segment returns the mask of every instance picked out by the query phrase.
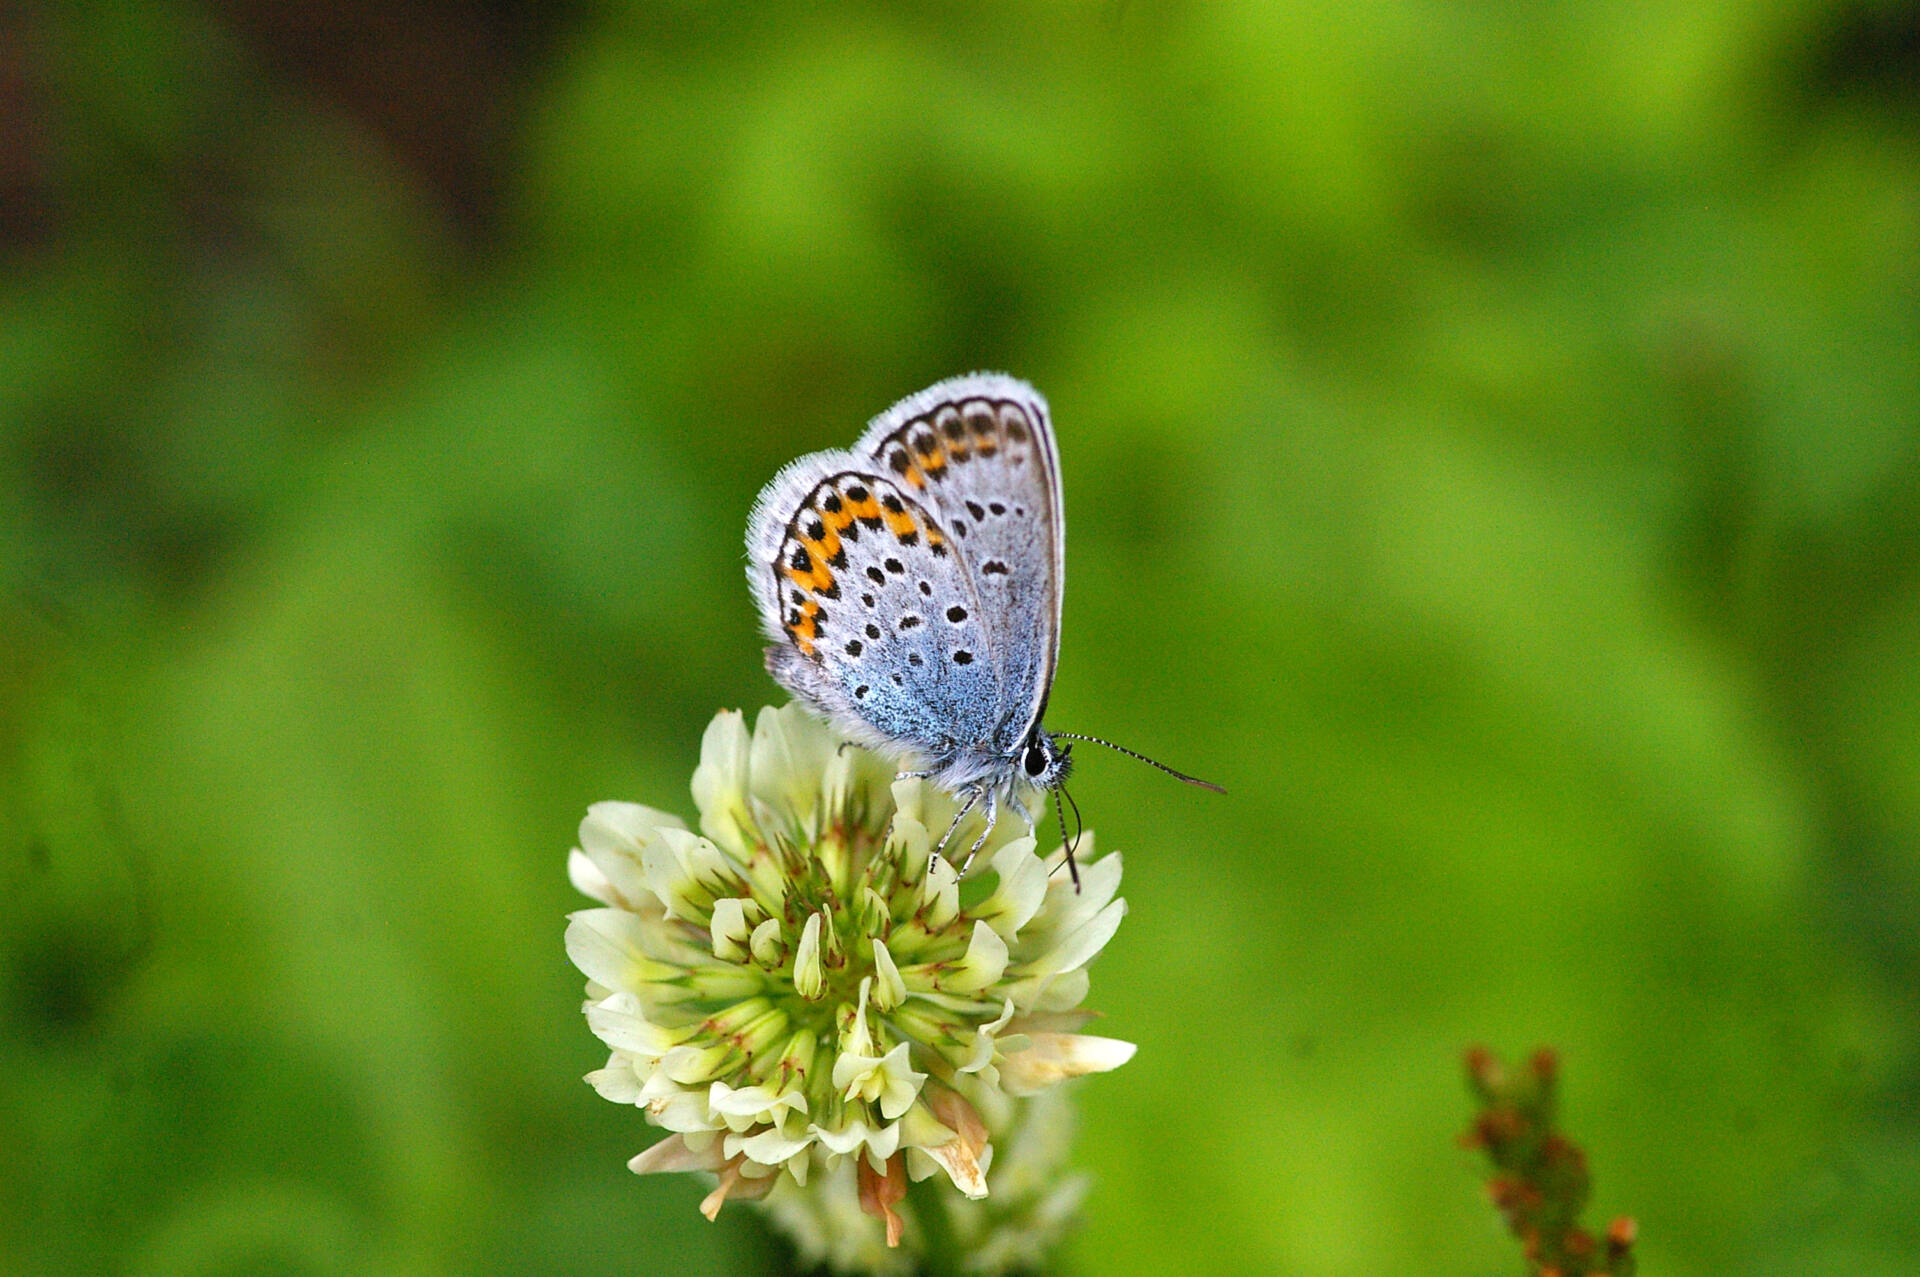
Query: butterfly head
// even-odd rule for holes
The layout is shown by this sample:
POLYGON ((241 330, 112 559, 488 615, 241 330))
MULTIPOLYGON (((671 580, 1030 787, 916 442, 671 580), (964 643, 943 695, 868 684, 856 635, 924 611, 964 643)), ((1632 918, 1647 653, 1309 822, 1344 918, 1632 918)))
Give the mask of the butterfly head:
POLYGON ((1037 726, 1029 735, 1020 752, 1019 765, 1021 773, 1030 784, 1042 790, 1053 790, 1066 780, 1071 771, 1071 744, 1057 743, 1053 737, 1037 726))

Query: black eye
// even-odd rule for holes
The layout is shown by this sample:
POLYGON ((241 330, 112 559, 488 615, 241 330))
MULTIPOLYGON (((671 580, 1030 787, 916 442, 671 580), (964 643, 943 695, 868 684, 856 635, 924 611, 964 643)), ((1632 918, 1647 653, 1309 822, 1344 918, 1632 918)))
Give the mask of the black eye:
POLYGON ((1036 744, 1028 746, 1023 761, 1024 770, 1031 777, 1037 777, 1044 773, 1048 765, 1048 761, 1042 749, 1036 744))

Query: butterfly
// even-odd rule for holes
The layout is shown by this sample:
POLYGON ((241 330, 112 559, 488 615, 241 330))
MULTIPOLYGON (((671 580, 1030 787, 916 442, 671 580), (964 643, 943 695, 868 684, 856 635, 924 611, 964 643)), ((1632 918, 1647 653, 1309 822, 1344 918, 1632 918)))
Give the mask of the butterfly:
POLYGON ((760 491, 746 530, 751 589, 767 636, 766 664, 774 679, 851 739, 896 760, 962 801, 944 844, 968 812, 983 805, 986 826, 968 855, 983 845, 1003 803, 1034 825, 1026 794, 1058 790, 1071 771, 1070 740, 1098 738, 1049 734, 1042 722, 1057 665, 1064 577, 1064 521, 1057 449, 1047 401, 1032 385, 1002 373, 974 373, 950 378, 903 399, 875 418, 852 449, 817 452, 789 463, 760 491))

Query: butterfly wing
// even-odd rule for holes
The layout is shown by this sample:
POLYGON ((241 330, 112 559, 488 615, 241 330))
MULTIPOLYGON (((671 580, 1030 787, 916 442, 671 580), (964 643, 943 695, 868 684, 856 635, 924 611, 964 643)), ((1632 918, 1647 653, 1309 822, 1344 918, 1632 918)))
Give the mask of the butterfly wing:
POLYGON ((1045 398, 1029 384, 1004 374, 976 373, 945 380, 898 403, 874 420, 853 451, 909 494, 930 507, 967 571, 997 669, 1001 692, 990 734, 975 740, 1003 758, 1016 752, 1044 711, 1057 660, 1064 575, 1064 520, 1056 449, 1045 398))
POLYGON ((767 668, 784 687, 811 702, 854 739, 893 754, 908 753, 937 766, 968 745, 988 738, 1004 695, 986 632, 982 602, 962 557, 924 496, 892 474, 876 473, 868 459, 835 450, 803 458, 786 467, 762 492, 749 523, 750 580, 770 645, 767 668))

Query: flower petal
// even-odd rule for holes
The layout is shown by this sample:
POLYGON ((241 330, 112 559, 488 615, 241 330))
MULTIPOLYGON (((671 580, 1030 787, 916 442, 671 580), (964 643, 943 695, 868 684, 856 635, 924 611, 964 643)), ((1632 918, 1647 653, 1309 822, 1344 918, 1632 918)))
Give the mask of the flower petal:
POLYGON ((998 880, 993 894, 971 911, 974 917, 987 920, 1002 938, 1011 941, 1039 910, 1047 894, 1049 873, 1046 862, 1035 854, 1035 839, 1030 835, 1013 840, 994 854, 990 864, 998 880))
POLYGON ((647 921, 634 913, 613 908, 579 910, 569 916, 564 941, 569 958, 584 975, 607 988, 634 992, 651 983, 672 979, 681 973, 676 967, 655 960, 648 952, 652 938, 647 921))
POLYGON ((944 992, 973 993, 989 987, 1000 979, 1006 968, 1008 960, 1008 949, 1005 941, 984 921, 976 921, 965 956, 937 980, 937 987, 944 992))
POLYGON ((823 917, 822 912, 810 915, 803 929, 795 957, 793 979, 795 991, 802 997, 810 1001, 818 1000, 824 993, 824 972, 821 956, 821 932, 823 917))
POLYGON ((979 1025, 966 1062, 959 1065, 957 1071, 964 1074, 979 1072, 992 1064, 996 1049, 996 1040, 1001 1030, 1008 1024, 1015 1012, 1014 1002, 1009 998, 1003 1005, 1002 1012, 995 1020, 979 1025))
POLYGON ((747 1158, 766 1166, 777 1167, 812 1147, 815 1137, 810 1133, 795 1137, 785 1135, 775 1126, 740 1140, 739 1149, 747 1158))
POLYGON ((750 744, 744 716, 738 711, 722 711, 708 726, 702 740, 700 762, 692 776, 692 795, 701 814, 700 829, 717 844, 743 856, 761 841, 746 798, 750 744))
POLYGON ((756 926, 750 935, 749 948, 755 963, 764 969, 772 970, 780 966, 784 960, 786 952, 779 918, 769 917, 756 926))
POLYGON ((875 1172, 864 1158, 858 1165, 858 1183, 859 1199, 862 1211, 885 1219, 888 1247, 898 1247, 904 1230, 904 1222, 892 1206, 905 1197, 907 1185, 901 1161, 898 1157, 887 1160, 885 1173, 875 1172))
POLYGON ((730 962, 743 962, 748 956, 747 944, 752 934, 746 920, 745 901, 731 896, 718 898, 713 903, 710 918, 710 935, 715 956, 730 962))
POLYGON ((881 1057, 842 1053, 835 1063, 832 1076, 833 1085, 848 1101, 878 1102, 883 1117, 890 1122, 900 1118, 917 1096, 928 1075, 911 1068, 909 1043, 901 1042, 881 1057))
POLYGON ((584 1079, 604 1098, 619 1104, 637 1104, 641 1102, 642 1078, 635 1068, 635 1060, 627 1054, 616 1051, 610 1058, 607 1066, 585 1075, 584 1079))
POLYGON ((836 1128, 814 1127, 815 1134, 820 1144, 836 1155, 851 1154, 863 1149, 883 1160, 893 1155, 899 1145, 901 1137, 901 1125, 897 1122, 875 1127, 866 1122, 863 1117, 852 1115, 836 1128))
POLYGON ((1046 966, 1056 974, 1072 971, 1092 960, 1113 936, 1126 912, 1126 901, 1114 900, 1083 926, 1065 938, 1061 945, 1049 956, 1046 966))
POLYGON ((955 1138, 947 1142, 923 1148, 924 1153, 944 1169, 953 1183, 970 1199, 984 1198, 988 1191, 985 1179, 984 1156, 990 1149, 986 1126, 973 1106, 956 1092, 944 1087, 928 1088, 927 1107, 940 1122, 955 1131, 955 1138))
POLYGON ((634 909, 646 902, 648 893, 642 867, 642 850, 656 839, 662 829, 684 829, 684 823, 676 816, 634 803, 606 801, 591 805, 579 828, 581 852, 605 880, 610 896, 588 891, 606 903, 634 909))
POLYGON ((750 749, 749 792, 766 818, 801 843, 815 841, 820 831, 822 809, 822 777, 841 742, 823 723, 796 703, 777 709, 765 709, 757 716, 750 749))
MULTIPOLYGON (((756 1085, 735 1088, 716 1080, 711 1085, 708 1097, 709 1108, 715 1113, 730 1118, 741 1118, 760 1123, 778 1123, 784 1110, 805 1115, 807 1110, 806 1098, 797 1091, 789 1090, 777 1092, 768 1087, 756 1085)), ((735 1129, 747 1129, 744 1125, 735 1129)))
POLYGON ((688 1171, 718 1171, 725 1163, 718 1141, 697 1152, 688 1148, 683 1134, 674 1134, 658 1142, 629 1160, 628 1167, 633 1173, 642 1174, 688 1171))
POLYGON ((710 906, 716 897, 735 894, 743 888, 736 867, 712 841, 684 830, 661 830, 660 837, 642 849, 641 855, 649 889, 664 903, 668 917, 681 918, 704 925, 708 922, 710 906))
POLYGON ((930 859, 921 893, 921 909, 923 925, 928 932, 937 932, 946 927, 959 913, 958 873, 950 862, 942 856, 930 859))
POLYGON ((667 1028, 654 1023, 643 1014, 638 998, 628 993, 615 993, 604 999, 586 1006, 585 1015, 591 1029, 608 1047, 652 1061, 676 1048, 690 1036, 692 1028, 667 1028))
POLYGON ((1134 1044, 1099 1036, 1058 1033, 1032 1033, 1027 1049, 1008 1055, 999 1066, 1002 1085, 1012 1095, 1029 1095, 1065 1079, 1115 1069, 1132 1058, 1138 1048, 1134 1044))
POLYGON ((890 951, 882 939, 875 937, 872 942, 876 981, 872 993, 874 1006, 883 1013, 893 1010, 905 999, 907 990, 899 970, 890 951))

